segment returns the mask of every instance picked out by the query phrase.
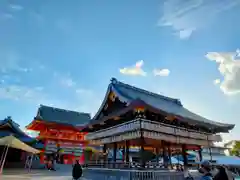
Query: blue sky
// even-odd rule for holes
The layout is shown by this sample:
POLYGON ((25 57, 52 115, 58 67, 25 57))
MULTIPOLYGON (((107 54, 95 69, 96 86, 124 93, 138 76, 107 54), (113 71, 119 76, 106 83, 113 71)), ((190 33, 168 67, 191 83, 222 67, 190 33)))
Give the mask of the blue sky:
POLYGON ((58 107, 94 113, 100 105, 111 77, 115 77, 120 80, 164 95, 179 98, 186 107, 195 112, 212 120, 237 124, 231 135, 225 135, 225 140, 240 138, 239 132, 240 104, 240 65, 238 55, 240 26, 238 26, 240 11, 240 0, 164 0, 124 0, 120 1, 104 0, 74 0, 70 1, 64 0, 19 1, 1 0, 0 5, 0 95, 1 109, 0 114, 2 118, 10 115, 23 127, 31 121, 36 114, 37 107, 41 104, 52 105, 58 107))

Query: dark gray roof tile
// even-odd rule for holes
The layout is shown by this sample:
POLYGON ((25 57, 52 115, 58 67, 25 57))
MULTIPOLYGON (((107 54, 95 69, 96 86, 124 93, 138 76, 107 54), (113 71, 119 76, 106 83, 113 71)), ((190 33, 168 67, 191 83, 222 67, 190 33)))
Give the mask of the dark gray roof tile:
POLYGON ((232 127, 229 129, 233 129, 234 125, 217 122, 210 120, 207 119, 188 110, 188 109, 184 108, 182 104, 179 99, 175 99, 164 96, 141 89, 121 82, 116 80, 117 79, 113 79, 112 82, 112 89, 114 89, 118 94, 123 96, 124 100, 126 98, 130 101, 138 99, 140 99, 146 103, 147 104, 151 106, 171 114, 185 118, 192 120, 192 123, 196 123, 197 124, 201 123, 208 124, 221 127, 232 127))
POLYGON ((8 117, 3 120, 0 120, 0 126, 3 126, 8 125, 12 130, 13 131, 7 130, 1 130, 0 133, 0 137, 4 137, 7 136, 12 135, 16 137, 22 141, 25 142, 31 142, 35 140, 36 139, 29 136, 24 132, 23 132, 18 124, 11 119, 11 117, 8 117))
POLYGON ((89 113, 85 113, 68 110, 58 108, 42 105, 40 105, 36 119, 40 119, 47 122, 52 122, 66 124, 77 126, 80 126, 86 124, 90 121, 91 117, 89 113))

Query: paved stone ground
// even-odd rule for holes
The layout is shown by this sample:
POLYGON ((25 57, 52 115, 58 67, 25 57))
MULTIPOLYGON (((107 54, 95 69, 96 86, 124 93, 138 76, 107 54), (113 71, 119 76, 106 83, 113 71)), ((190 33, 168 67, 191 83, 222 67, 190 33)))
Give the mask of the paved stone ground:
MULTIPOLYGON (((64 171, 59 171, 53 172, 55 171, 41 170, 31 170, 29 173, 27 170, 21 169, 17 170, 6 170, 4 171, 2 176, 1 176, 0 180, 56 180, 72 180, 71 173, 71 171, 67 170, 63 172, 64 171)), ((86 178, 82 177, 81 180, 87 180, 86 178)))

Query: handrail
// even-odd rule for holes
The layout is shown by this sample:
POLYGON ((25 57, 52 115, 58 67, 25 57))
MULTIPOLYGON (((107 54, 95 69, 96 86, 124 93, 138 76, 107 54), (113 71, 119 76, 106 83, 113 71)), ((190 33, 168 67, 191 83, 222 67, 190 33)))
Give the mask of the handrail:
POLYGON ((176 128, 181 130, 185 130, 186 131, 187 130, 189 132, 194 132, 206 135, 212 135, 212 134, 204 132, 199 131, 186 128, 176 126, 168 124, 166 124, 159 122, 151 121, 147 119, 142 119, 142 121, 148 122, 152 124, 159 124, 164 126, 167 127, 175 128, 176 130, 176 128))
POLYGON ((124 125, 132 123, 137 121, 140 119, 133 119, 133 120, 123 123, 117 125, 104 129, 93 132, 87 134, 86 136, 97 133, 102 132, 115 128, 120 127, 124 125))
POLYGON ((106 131, 116 128, 121 127, 128 124, 133 123, 137 121, 142 120, 142 122, 146 122, 152 124, 161 125, 165 127, 169 127, 175 129, 177 129, 189 132, 195 133, 199 133, 199 134, 208 136, 211 135, 215 135, 213 134, 203 132, 190 129, 179 127, 167 124, 162 123, 160 122, 156 122, 145 119, 139 118, 135 119, 121 124, 104 129, 100 130, 90 133, 87 134, 86 137, 92 136, 92 135, 100 133, 106 131))

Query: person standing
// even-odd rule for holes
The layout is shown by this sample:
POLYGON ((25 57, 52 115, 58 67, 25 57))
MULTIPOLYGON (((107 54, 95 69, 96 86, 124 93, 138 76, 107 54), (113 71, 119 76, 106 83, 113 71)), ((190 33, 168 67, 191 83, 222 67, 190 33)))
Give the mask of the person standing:
POLYGON ((212 175, 210 172, 211 170, 211 163, 208 161, 203 161, 199 170, 199 171, 202 175, 200 179, 201 180, 213 180, 212 175))
POLYGON ((218 169, 218 173, 214 176, 213 180, 228 180, 229 179, 225 168, 223 166, 219 166, 218 169))

